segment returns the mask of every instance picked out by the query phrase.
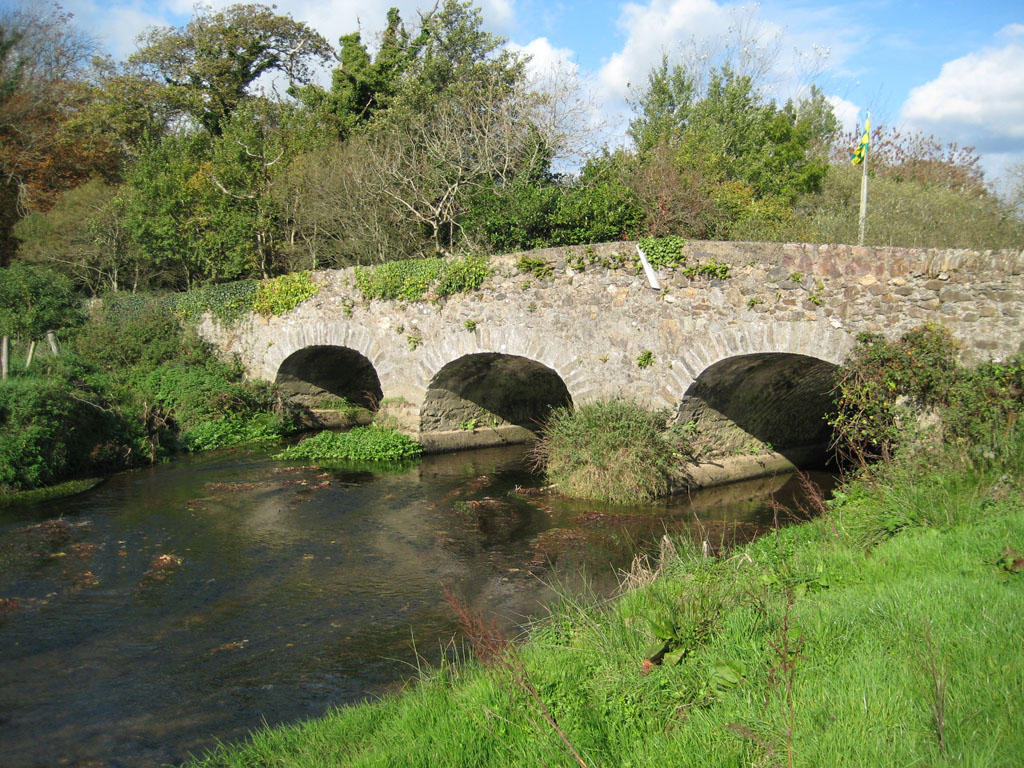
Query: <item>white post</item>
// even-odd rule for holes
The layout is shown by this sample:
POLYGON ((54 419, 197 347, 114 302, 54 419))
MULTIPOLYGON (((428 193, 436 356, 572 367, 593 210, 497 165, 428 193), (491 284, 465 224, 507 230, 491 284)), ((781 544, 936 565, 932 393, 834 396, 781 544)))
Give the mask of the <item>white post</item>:
POLYGON ((639 245, 637 244, 636 249, 645 273, 651 288, 655 290, 660 290, 661 288, 660 283, 655 272, 647 259, 646 255, 639 245))
MULTIPOLYGON (((865 150, 861 164, 862 168, 861 193, 859 217, 859 234, 858 245, 865 246, 868 187, 868 156, 870 153, 870 145, 865 150)), ((869 125, 870 115, 868 111, 865 126, 869 125)))

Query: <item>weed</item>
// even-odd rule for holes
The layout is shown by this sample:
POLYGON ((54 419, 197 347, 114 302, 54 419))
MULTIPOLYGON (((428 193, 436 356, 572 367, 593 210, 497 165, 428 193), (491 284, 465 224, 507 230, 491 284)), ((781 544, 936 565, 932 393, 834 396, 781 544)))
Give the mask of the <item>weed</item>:
POLYGON ((818 306, 822 306, 823 302, 821 298, 815 294, 811 294, 809 297, 809 301, 811 301, 814 305, 818 306))
POLYGON ((523 255, 517 260, 516 265, 520 272, 532 275, 541 281, 551 277, 554 269, 554 265, 539 257, 532 257, 527 255, 523 255))
POLYGON ((756 306, 764 303, 764 299, 757 297, 750 297, 747 302, 747 308, 752 309, 756 306))
POLYGON ((683 274, 690 279, 695 279, 701 277, 705 277, 715 279, 725 279, 729 277, 730 271, 729 265, 713 258, 709 261, 701 264, 687 266, 683 270, 683 274))
POLYGON ((796 272, 791 273, 789 279, 793 282, 800 283, 803 278, 803 273, 798 271, 794 271, 796 272))
POLYGON ((469 319, 464 322, 464 328, 469 332, 474 332, 477 328, 477 321, 469 319))
POLYGON ((357 427, 345 432, 336 433, 323 431, 279 453, 275 458, 286 460, 342 460, 394 462, 417 457, 422 453, 422 446, 407 436, 393 430, 372 425, 365 427, 357 427))
POLYGON ((531 313, 535 312, 537 308, 536 304, 532 302, 527 306, 527 311, 531 313))
POLYGON ((567 495, 623 503, 653 499, 666 493, 670 485, 670 473, 675 465, 677 449, 665 438, 663 414, 651 412, 634 403, 620 400, 590 402, 573 410, 562 408, 553 410, 532 453, 535 464, 546 471, 548 478, 567 495))
POLYGON ((320 286, 313 284, 310 271, 303 271, 284 275, 260 282, 252 302, 252 310, 264 316, 279 315, 292 310, 307 299, 317 294, 320 286))
POLYGON ((436 258, 409 259, 389 262, 368 268, 357 268, 355 273, 356 285, 366 299, 388 299, 408 301, 421 301, 430 289, 437 298, 479 289, 492 272, 487 257, 468 255, 461 259, 447 260, 436 258))
POLYGON ((639 245, 653 268, 658 269, 685 265, 686 261, 682 251, 686 241, 683 237, 671 235, 657 238, 647 237, 639 239, 639 245))
POLYGON ((655 361, 654 353, 650 350, 644 349, 639 355, 636 361, 636 365, 641 369, 645 369, 651 366, 655 361))
POLYGON ((351 318, 353 314, 354 305, 354 301, 350 299, 346 299, 342 301, 342 311, 345 316, 351 318))
POLYGON ((404 333, 405 329, 404 325, 400 324, 394 327, 394 332, 399 335, 400 335, 404 333))
POLYGON ((421 336, 416 333, 410 333, 406 335, 407 347, 411 350, 415 350, 421 345, 423 340, 421 336))

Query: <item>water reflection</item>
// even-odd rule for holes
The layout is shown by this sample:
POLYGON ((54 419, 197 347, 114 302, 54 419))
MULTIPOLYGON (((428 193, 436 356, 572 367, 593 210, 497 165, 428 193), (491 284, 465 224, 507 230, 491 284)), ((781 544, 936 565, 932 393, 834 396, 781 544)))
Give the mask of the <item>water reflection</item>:
POLYGON ((0 765, 157 766, 244 735, 265 721, 273 724, 321 714, 327 708, 380 692, 412 674, 418 653, 431 661, 457 630, 441 596, 448 585, 472 606, 498 614, 509 628, 542 611, 552 580, 568 581, 580 568, 606 589, 638 548, 657 541, 665 531, 704 536, 720 543, 744 537, 772 516, 770 495, 790 505, 795 483, 786 478, 758 480, 635 509, 567 501, 535 492, 541 482, 524 468, 521 448, 428 457, 407 471, 375 474, 338 468, 288 467, 254 451, 193 457, 159 468, 117 476, 85 495, 56 504, 0 510, 0 765))

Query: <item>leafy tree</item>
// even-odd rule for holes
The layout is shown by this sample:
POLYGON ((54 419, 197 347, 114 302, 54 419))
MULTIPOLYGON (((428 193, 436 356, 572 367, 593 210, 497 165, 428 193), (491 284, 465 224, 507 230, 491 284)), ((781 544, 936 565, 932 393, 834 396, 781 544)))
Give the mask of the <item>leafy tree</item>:
POLYGON ((245 98, 252 83, 265 74, 276 72, 286 76, 290 86, 297 87, 308 83, 313 76, 313 64, 330 60, 334 54, 325 39, 305 24, 273 12, 273 7, 257 4, 238 4, 216 13, 209 7, 198 6, 198 15, 182 28, 154 28, 142 37, 142 46, 129 60, 152 80, 165 85, 164 97, 169 105, 189 116, 215 136, 220 134, 227 119, 245 98))
POLYGON ((358 31, 340 37, 341 50, 338 67, 333 71, 331 88, 328 92, 316 85, 310 85, 298 91, 299 98, 317 114, 325 117, 333 123, 334 130, 343 138, 359 127, 363 127, 391 104, 401 88, 403 79, 420 52, 429 33, 425 26, 414 35, 403 23, 397 8, 388 10, 386 27, 380 38, 376 56, 371 56, 358 31))
POLYGON ((18 244, 12 233, 15 223, 32 207, 46 210, 58 193, 83 181, 96 172, 104 172, 110 154, 103 142, 72 142, 62 136, 62 126, 82 108, 81 93, 71 86, 83 80, 88 70, 93 43, 70 26, 70 17, 55 6, 36 5, 18 8, 12 6, 0 11, 0 266, 11 260, 18 244))
POLYGON ((116 291, 125 288, 135 289, 148 281, 148 273, 122 224, 116 198, 119 189, 98 179, 94 179, 81 186, 64 193, 49 212, 33 212, 19 223, 16 233, 22 241, 20 254, 23 261, 49 267, 71 278, 77 287, 94 296, 109 290, 116 291))
POLYGON ((0 336, 2 340, 2 363, 0 371, 6 380, 8 373, 8 348, 10 338, 34 341, 48 332, 78 324, 82 319, 80 302, 74 294, 70 280, 60 275, 17 262, 0 271, 0 336))

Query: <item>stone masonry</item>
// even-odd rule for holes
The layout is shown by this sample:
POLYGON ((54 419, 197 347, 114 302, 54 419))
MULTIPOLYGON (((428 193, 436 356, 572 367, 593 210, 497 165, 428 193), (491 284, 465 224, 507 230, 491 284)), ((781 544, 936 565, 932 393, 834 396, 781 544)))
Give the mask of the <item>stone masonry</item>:
MULTIPOLYGON (((530 252, 554 265, 552 276, 543 280, 515 268, 519 253, 492 258, 493 276, 479 292, 409 303, 364 300, 355 287, 353 269, 317 272, 320 293, 286 315, 267 319, 254 315, 228 328, 206 316, 200 332, 226 353, 238 355, 250 376, 275 381, 284 361, 308 348, 339 348, 366 360, 378 377, 384 402, 402 402, 403 420, 411 431, 455 430, 453 424, 420 424, 420 411, 433 386, 450 389, 466 360, 523 359, 522 381, 535 380, 538 371, 556 376, 574 403, 625 395, 650 406, 686 410, 686 397, 699 395, 710 411, 727 413, 727 402, 745 401, 767 416, 811 398, 819 409, 828 388, 826 371, 845 359, 860 332, 878 332, 890 338, 928 322, 947 327, 960 345, 964 362, 1005 358, 1019 351, 1024 335, 1024 252, 982 252, 774 243, 690 242, 684 252, 690 266, 715 259, 731 266, 727 279, 689 278, 679 269, 661 270, 662 291, 651 290, 643 274, 630 268, 609 269, 600 262, 613 254, 632 260, 636 243, 623 242, 530 252), (720 384, 737 395, 712 394, 720 384)), ((756 426, 743 428, 764 440, 756 426)), ((764 425, 766 436, 779 426, 764 425)))

